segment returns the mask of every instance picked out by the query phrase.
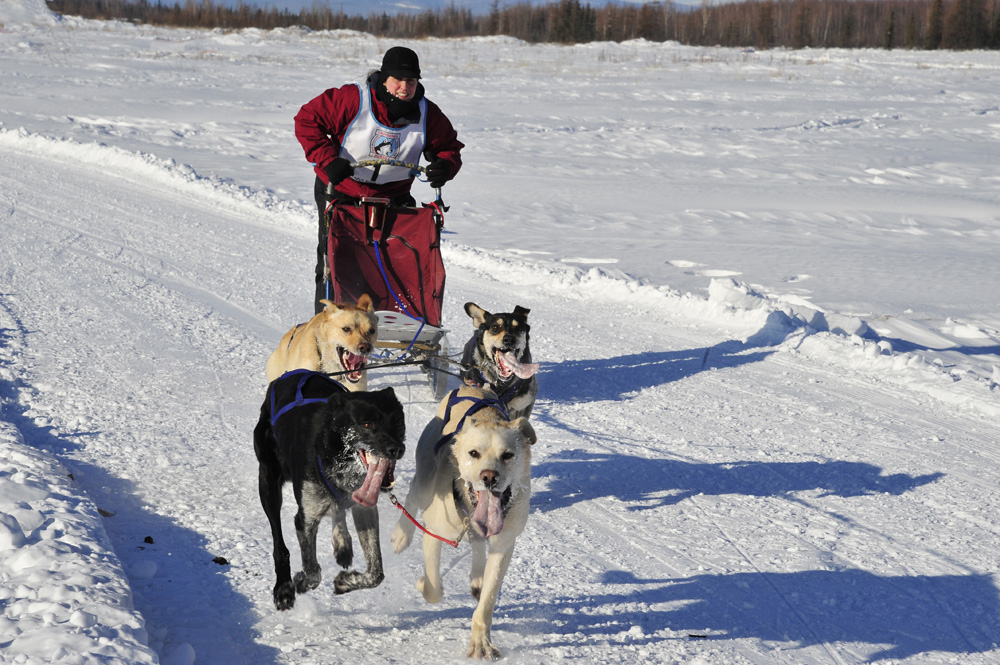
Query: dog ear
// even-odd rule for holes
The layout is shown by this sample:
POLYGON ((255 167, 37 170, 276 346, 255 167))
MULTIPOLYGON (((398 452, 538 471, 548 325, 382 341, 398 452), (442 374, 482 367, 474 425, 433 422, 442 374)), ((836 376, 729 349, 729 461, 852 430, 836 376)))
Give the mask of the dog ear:
POLYGON ((510 428, 516 428, 529 445, 534 445, 537 441, 537 437, 533 428, 527 418, 523 417, 520 417, 511 423, 510 428))
POLYGON ((341 309, 341 305, 330 300, 323 299, 319 301, 324 305, 324 312, 329 311, 333 311, 341 309))
POLYGON ((359 298, 357 305, 360 309, 364 310, 370 313, 374 313, 374 307, 373 302, 370 296, 366 293, 359 298))
POLYGON ((327 404, 333 408, 338 410, 342 407, 348 393, 339 391, 338 391, 331 394, 327 399, 327 404))
POLYGON ((398 408, 402 412, 402 405, 399 401, 392 387, 386 387, 375 392, 387 402, 389 402, 394 409, 398 408))
POLYGON ((474 327, 478 328, 485 322, 486 318, 490 316, 490 313, 472 302, 467 302, 464 307, 466 312, 473 320, 474 327))
POLYGON ((393 421, 393 426, 401 432, 401 439, 405 434, 405 412, 402 404, 397 397, 392 387, 387 387, 374 392, 382 398, 383 406, 390 417, 393 421))
POLYGON ((516 315, 520 314, 526 316, 530 313, 530 309, 519 306, 521 305, 516 305, 513 313, 516 315))

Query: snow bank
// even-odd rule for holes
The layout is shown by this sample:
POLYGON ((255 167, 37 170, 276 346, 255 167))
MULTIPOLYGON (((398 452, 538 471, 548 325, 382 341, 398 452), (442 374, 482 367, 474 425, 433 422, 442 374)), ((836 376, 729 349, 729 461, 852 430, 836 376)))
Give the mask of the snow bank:
POLYGON ((159 662, 155 653, 148 646, 144 620, 133 607, 131 591, 120 560, 112 549, 97 508, 75 485, 73 475, 49 454, 25 443, 20 429, 13 422, 6 396, 17 381, 11 369, 24 347, 17 324, 0 307, 0 454, 0 642, 7 653, 20 655, 14 662, 77 664, 99 662, 115 665, 134 665, 159 662))
POLYGON ((307 227, 311 230, 313 211, 298 203, 280 200, 271 193, 239 185, 231 180, 202 176, 190 165, 178 163, 172 159, 161 159, 146 153, 129 151, 101 144, 85 144, 69 139, 55 139, 39 135, 21 128, 16 130, 0 129, 0 145, 11 149, 54 157, 62 161, 79 163, 114 172, 121 178, 141 183, 145 186, 154 186, 182 192, 187 196, 196 195, 209 199, 213 206, 225 208, 247 215, 251 215, 262 223, 307 227))
POLYGON ((60 21, 59 17, 50 11, 43 0, 0 0, 0 29, 8 29, 15 25, 22 24, 53 25, 60 21))
POLYGON ((779 352, 803 354, 815 361, 849 370, 926 394, 949 404, 965 406, 989 415, 1000 415, 1000 399, 995 378, 972 371, 955 369, 929 352, 897 352, 861 318, 826 311, 800 301, 770 294, 729 278, 712 278, 707 298, 689 294, 682 295, 669 287, 653 285, 595 268, 583 270, 556 263, 522 259, 503 252, 489 252, 471 247, 444 243, 443 252, 448 263, 476 271, 488 280, 502 274, 504 280, 523 285, 534 285, 543 290, 585 302, 602 302, 636 309, 667 320, 692 319, 738 332, 747 346, 775 348, 779 352))
POLYGON ((143 619, 132 606, 131 593, 121 563, 112 550, 95 506, 75 490, 71 475, 50 456, 24 444, 19 431, 10 422, 0 421, 0 599, 3 609, 0 619, 0 640, 6 649, 27 657, 25 662, 70 664, 92 662, 115 664, 157 663, 157 656, 149 649, 143 619))

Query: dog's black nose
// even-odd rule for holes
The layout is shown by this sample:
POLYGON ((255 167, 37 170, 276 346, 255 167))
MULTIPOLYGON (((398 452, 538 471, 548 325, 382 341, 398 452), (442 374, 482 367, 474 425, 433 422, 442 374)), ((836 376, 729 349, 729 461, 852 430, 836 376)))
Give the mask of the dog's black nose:
POLYGON ((488 489, 492 489, 497 483, 499 479, 499 474, 494 470, 483 470, 480 474, 480 479, 488 489))
POLYGON ((398 459, 402 458, 405 452, 405 445, 399 442, 391 441, 386 445, 385 450, 388 459, 398 459))

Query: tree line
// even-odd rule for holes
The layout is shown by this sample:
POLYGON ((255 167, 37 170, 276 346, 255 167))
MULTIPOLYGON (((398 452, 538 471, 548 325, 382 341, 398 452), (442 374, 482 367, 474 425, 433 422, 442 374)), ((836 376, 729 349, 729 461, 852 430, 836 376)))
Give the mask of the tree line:
POLYGON ((469 10, 451 5, 443 9, 393 15, 377 13, 351 17, 316 0, 311 8, 293 12, 239 3, 236 7, 222 6, 207 0, 187 0, 183 3, 142 0, 46 0, 50 9, 58 13, 105 20, 115 19, 168 26, 234 29, 302 26, 314 30, 350 29, 388 38, 460 37, 506 35, 532 43, 554 42, 567 44, 600 41, 620 42, 639 38, 657 42, 674 41, 687 45, 771 48, 841 47, 845 48, 972 49, 1000 49, 1000 0, 755 0, 718 4, 704 0, 696 7, 657 2, 638 5, 610 2, 599 8, 574 0, 561 0, 543 6, 524 2, 502 5, 496 0, 486 15, 475 15, 469 10))

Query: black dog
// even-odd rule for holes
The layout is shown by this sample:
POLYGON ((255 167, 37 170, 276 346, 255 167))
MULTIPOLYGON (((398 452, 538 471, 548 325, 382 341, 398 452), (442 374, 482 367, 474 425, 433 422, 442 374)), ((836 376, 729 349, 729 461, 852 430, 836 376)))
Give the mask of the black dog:
MULTIPOLYGON (((295 595, 315 588, 321 581, 321 570, 316 558, 316 540, 319 523, 324 516, 331 515, 336 523, 350 507, 367 565, 366 573, 342 570, 333 582, 336 594, 378 586, 384 578, 379 537, 377 502, 379 492, 393 485, 395 462, 404 455, 405 424, 403 408, 390 387, 376 392, 350 392, 327 375, 305 369, 286 373, 270 384, 254 434, 254 446, 259 465, 259 495, 270 524, 274 545, 273 556, 277 580, 273 590, 274 604, 279 611, 294 607, 295 595), (294 522, 302 560, 302 570, 292 580, 289 553, 282 536, 280 513, 283 484, 291 481, 297 508, 294 522)), ((345 564, 338 552, 338 562, 350 566, 350 553, 345 564)))
POLYGON ((534 375, 538 369, 538 365, 531 362, 527 316, 531 310, 517 305, 512 313, 491 314, 474 303, 468 302, 464 307, 467 314, 472 318, 475 329, 474 336, 465 344, 462 363, 465 368, 462 375, 465 384, 490 389, 506 404, 511 421, 521 417, 529 417, 538 391, 537 380, 534 375))

